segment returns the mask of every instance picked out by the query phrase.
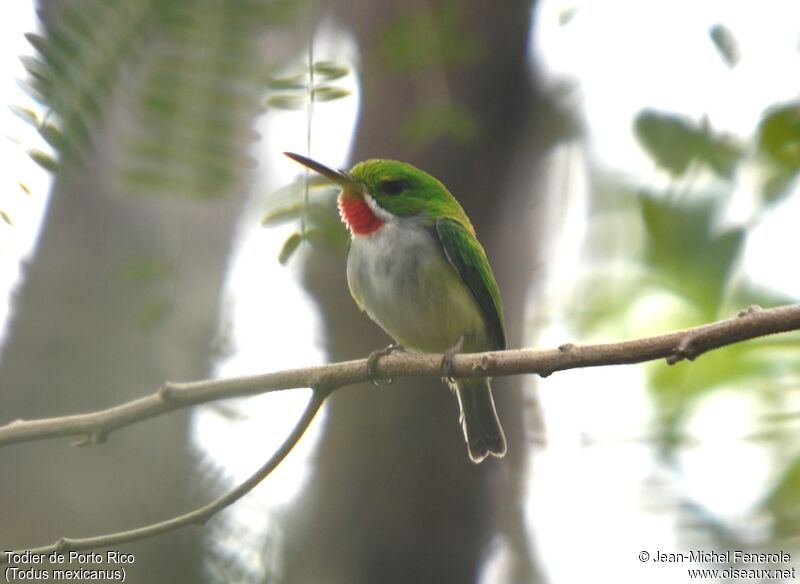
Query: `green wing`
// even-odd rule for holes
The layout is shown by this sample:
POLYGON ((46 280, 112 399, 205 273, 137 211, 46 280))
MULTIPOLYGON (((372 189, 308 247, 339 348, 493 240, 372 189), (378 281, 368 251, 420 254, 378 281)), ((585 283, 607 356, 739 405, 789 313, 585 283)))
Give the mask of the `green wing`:
POLYGON ((440 219, 435 222, 435 230, 447 258, 466 284, 478 304, 493 343, 493 349, 506 349, 506 342, 501 301, 498 287, 483 249, 475 237, 460 223, 451 219, 440 219))

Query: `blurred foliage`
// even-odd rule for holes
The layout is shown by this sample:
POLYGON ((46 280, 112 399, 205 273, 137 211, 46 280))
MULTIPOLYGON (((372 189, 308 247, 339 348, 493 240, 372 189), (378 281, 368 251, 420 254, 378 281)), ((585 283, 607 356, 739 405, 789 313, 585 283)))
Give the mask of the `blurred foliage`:
MULTIPOLYGON (((100 1, 84 1, 65 5, 56 24, 45 22, 45 35, 29 34, 25 36, 39 55, 35 58, 23 57, 23 62, 29 74, 28 86, 33 96, 46 105, 48 111, 45 121, 39 121, 36 115, 31 120, 64 162, 71 163, 80 158, 112 90, 122 65, 132 57, 133 48, 145 31, 152 7, 151 2, 132 2, 116 6, 100 1), (61 137, 53 141, 55 123, 59 126, 61 137)), ((49 170, 56 169, 42 165, 49 170)))
POLYGON ((451 138, 457 143, 466 145, 474 143, 479 133, 478 121, 472 112, 466 109, 461 108, 451 103, 447 102, 416 108, 402 124, 401 129, 404 138, 415 148, 425 148, 438 138, 445 137, 451 138))
MULTIPOLYGON (((644 186, 624 176, 605 174, 594 188, 588 252, 591 258, 578 326, 581 332, 605 339, 614 334, 636 337, 696 326, 731 317, 749 305, 774 306, 797 303, 800 299, 769 287, 769 283, 753 281, 743 262, 749 236, 790 197, 797 197, 800 168, 800 101, 767 104, 751 133, 736 136, 712 124, 710 114, 693 118, 683 113, 645 109, 633 118, 632 133, 656 170, 644 186)), ((800 399, 800 333, 795 332, 747 341, 706 353, 694 361, 665 368, 663 362, 644 365, 644 377, 654 405, 656 446, 666 461, 680 466, 682 450, 693 441, 688 429, 715 392, 746 392, 758 406, 781 415, 756 418, 753 433, 744 440, 758 440, 776 473, 760 504, 748 512, 766 522, 767 530, 757 537, 772 544, 800 536, 800 440, 798 406, 800 399)), ((708 33, 728 68, 736 68, 740 52, 729 30, 718 25, 708 33)), ((775 260, 787 270, 795 270, 792 258, 793 241, 775 245, 775 260)), ((707 535, 719 543, 723 539, 701 520, 707 535)), ((705 511, 695 508, 692 517, 701 517, 705 511)))
POLYGON ((745 232, 741 227, 718 231, 716 224, 719 201, 710 198, 684 201, 659 197, 647 192, 640 192, 641 213, 645 228, 646 238, 643 258, 651 273, 661 285, 688 301, 698 311, 700 320, 711 321, 718 317, 735 261, 741 253, 745 232))
POLYGON ((350 90, 331 83, 345 77, 351 73, 350 67, 344 64, 327 61, 315 62, 313 68, 306 67, 305 71, 270 77, 267 84, 268 92, 266 103, 267 107, 288 110, 299 110, 308 107, 309 102, 324 102, 337 100, 351 95, 350 90))
POLYGON ((658 165, 677 177, 686 173, 692 163, 706 165, 721 177, 731 179, 735 169, 742 156, 742 150, 731 137, 723 134, 715 134, 706 118, 699 125, 692 122, 688 117, 651 110, 644 110, 635 118, 634 131, 637 139, 658 165))
MULTIPOLYGON (((451 102, 446 84, 445 67, 470 64, 481 58, 482 52, 474 37, 464 33, 466 26, 464 19, 467 12, 459 2, 447 1, 433 5, 425 3, 412 6, 401 15, 386 22, 379 32, 377 56, 385 67, 404 78, 432 69, 439 78, 437 82, 441 99, 434 99, 426 92, 426 101, 411 109, 408 118, 401 122, 400 129, 403 139, 414 148, 424 148, 439 138, 449 138, 457 144, 466 145, 474 143, 479 135, 479 122, 470 110, 451 102)), ((280 263, 286 264, 304 242, 344 250, 348 242, 347 232, 335 214, 333 201, 337 188, 320 193, 319 188, 330 183, 306 172, 304 181, 297 181, 271 194, 267 199, 266 211, 262 223, 266 226, 292 221, 299 221, 300 227, 288 237, 278 255, 280 263)), ((347 64, 316 60, 311 67, 313 48, 309 55, 309 61, 301 71, 297 67, 269 77, 266 107, 284 110, 308 110, 310 125, 314 103, 348 98, 351 93, 338 82, 353 72, 347 64)))
POLYGON ((465 10, 463 1, 446 0, 438 3, 418 3, 407 6, 398 17, 386 21, 376 35, 378 41, 376 54, 382 68, 396 76, 418 80, 411 88, 418 88, 416 97, 419 102, 402 122, 400 130, 403 138, 411 148, 425 148, 438 139, 449 138, 456 145, 475 144, 479 129, 479 120, 470 109, 453 101, 448 85, 448 74, 461 68, 478 63, 484 58, 485 52, 476 35, 469 34, 469 24, 465 19, 470 10, 465 10))
POLYGON ((300 222, 300 227, 288 237, 278 255, 279 263, 286 264, 304 241, 312 245, 343 251, 347 249, 349 238, 346 228, 339 219, 335 209, 335 202, 339 189, 333 186, 325 179, 319 176, 307 174, 292 183, 270 194, 267 198, 267 210, 262 219, 262 225, 269 227, 289 222, 300 222))
POLYGON ((738 62, 740 58, 737 43, 733 35, 729 29, 723 25, 717 24, 712 27, 709 31, 709 35, 711 39, 725 63, 730 67, 734 67, 738 62))
POLYGON ((431 5, 424 4, 418 5, 420 9, 390 21, 378 31, 376 37, 379 43, 378 52, 382 62, 395 73, 411 73, 430 68, 439 69, 445 66, 472 63, 481 58, 483 51, 475 36, 464 33, 468 28, 464 20, 469 11, 464 10, 463 3, 455 0, 449 0, 431 5))
POLYGON ((151 330, 162 323, 169 313, 174 295, 173 289, 176 266, 165 257, 155 253, 142 253, 125 257, 120 259, 115 269, 115 278, 121 286, 129 288, 133 287, 140 291, 140 305, 137 309, 137 323, 142 329, 151 330))
MULTIPOLYGON (((4 209, 0 207, 0 218, 5 224, 9 226, 13 226, 14 222, 11 215, 4 209)), ((17 185, 20 191, 29 197, 32 195, 32 190, 25 182, 17 180, 17 185)), ((7 202, 7 198, 6 200, 3 202, 7 202)))
POLYGON ((164 258, 158 255, 150 254, 140 254, 123 259, 118 267, 117 272, 122 280, 127 284, 144 284, 159 281, 170 276, 175 268, 164 258))
POLYGON ((116 143, 120 144, 117 178, 122 189, 159 194, 214 197, 230 192, 243 183, 250 165, 245 149, 253 138, 252 123, 261 112, 261 95, 266 81, 265 62, 259 40, 266 27, 287 17, 289 0, 145 0, 111 3, 100 0, 78 0, 60 5, 58 17, 45 21, 45 35, 26 35, 38 56, 22 58, 30 77, 27 86, 48 112, 41 118, 32 112, 18 108, 18 114, 35 126, 57 155, 37 151, 29 153, 38 164, 52 171, 82 164, 96 130, 118 102, 123 105, 128 123, 118 129, 116 143))
POLYGON ((795 538, 800 536, 800 456, 796 456, 793 460, 789 461, 783 474, 775 487, 769 494, 764 503, 765 508, 775 520, 773 530, 776 536, 783 538, 795 538))
MULTIPOLYGON (((675 328, 693 326, 729 317, 750 304, 772 306, 799 301, 747 279, 739 269, 749 234, 761 221, 767 209, 790 196, 797 196, 797 176, 800 169, 800 101, 767 106, 752 137, 737 139, 713 127, 707 116, 697 121, 680 114, 647 109, 636 115, 632 132, 658 169, 670 176, 667 188, 624 186, 623 193, 636 192, 636 206, 629 204, 626 217, 638 219, 640 239, 638 269, 628 271, 622 294, 606 294, 593 309, 601 311, 583 320, 587 328, 654 315, 643 313, 643 307, 657 306, 668 315, 675 328), (725 218, 735 196, 741 196, 743 184, 751 187, 749 217, 725 218)), ((659 444, 667 456, 684 443, 684 424, 702 397, 719 390, 757 391, 757 401, 780 408, 794 402, 793 390, 800 389, 800 335, 794 333, 750 341, 707 353, 693 363, 666 367, 658 363, 646 366, 648 385, 656 402, 659 444)), ((770 450, 782 452, 781 474, 761 507, 774 519, 773 534, 776 538, 795 537, 800 533, 800 459, 797 454, 798 432, 791 419, 764 425, 770 450)), ((729 68, 738 62, 738 50, 729 30, 715 26, 709 34, 729 68)))
POLYGON ((789 194, 800 169, 800 102, 793 102, 772 107, 765 112, 759 128, 757 146, 758 155, 763 163, 762 195, 766 203, 774 203, 789 194))
MULTIPOLYGON (((274 192, 267 197, 267 209, 262 219, 262 225, 270 226, 291 221, 298 221, 301 226, 286 239, 278 255, 278 262, 286 265, 304 241, 316 246, 330 247, 341 250, 346 249, 348 238, 346 231, 336 215, 333 202, 337 189, 332 189, 330 182, 317 175, 305 171, 303 180, 298 180, 274 192)), ((270 108, 289 110, 307 109, 309 132, 312 126, 314 104, 318 102, 329 102, 350 97, 352 92, 336 83, 354 72, 347 64, 329 61, 315 61, 312 66, 313 46, 304 70, 272 76, 267 83, 268 91, 266 106, 270 108)))

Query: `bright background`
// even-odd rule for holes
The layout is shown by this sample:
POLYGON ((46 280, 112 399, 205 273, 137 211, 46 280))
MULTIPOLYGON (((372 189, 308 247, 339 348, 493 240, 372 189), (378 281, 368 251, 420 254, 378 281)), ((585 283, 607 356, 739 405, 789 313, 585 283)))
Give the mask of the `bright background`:
MULTIPOLYGON (((535 249, 524 256, 535 279, 526 287, 520 344, 552 348, 564 342, 601 342, 655 334, 731 316, 751 302, 795 302, 800 294, 800 273, 792 263, 799 204, 793 175, 779 196, 764 195, 765 177, 775 170, 759 145, 765 111, 798 101, 800 6, 790 0, 765 3, 609 0, 590 2, 540 0, 532 10, 526 61, 527 76, 574 126, 536 158, 526 158, 526 142, 518 145, 509 177, 492 178, 492 184, 510 186, 537 202, 526 225, 540 235, 535 249), (647 146, 635 126, 643 111, 663 112, 709 138, 710 158, 694 157, 683 172, 670 171, 647 146), (677 240, 707 243, 710 251, 721 234, 739 232, 742 244, 731 256, 709 254, 705 261, 730 264, 713 299, 684 284, 664 255, 678 254, 677 265, 704 249, 673 245, 673 239, 655 240, 654 224, 677 240), (723 141, 736 152, 727 177, 707 164, 723 141), (729 59, 709 35, 714 26, 731 34, 734 57, 729 59), (710 210, 702 226, 687 219, 701 208, 710 210), (650 224, 642 209, 650 204, 650 224)), ((798 380, 796 335, 671 368, 661 364, 563 372, 543 380, 524 379, 526 452, 517 511, 528 534, 523 544, 489 530, 476 577, 482 582, 507 582, 518 576, 518 555, 525 546, 534 570, 518 581, 685 582, 687 565, 640 564, 638 552, 742 549, 797 552, 796 494, 798 380)), ((386 80, 364 64, 364 47, 352 33, 346 15, 317 8, 284 25, 295 44, 286 41, 272 79, 304 70, 310 13, 315 16, 314 60, 342 64, 348 73, 335 82, 348 96, 314 103, 308 142, 309 110, 272 107, 251 119, 260 138, 247 151, 257 161, 232 220, 216 314, 210 315, 223 349, 208 353, 208 373, 220 378, 330 362, 325 318, 305 283, 317 252, 305 244, 286 266, 274 261, 285 240, 298 229, 295 221, 264 229, 261 218, 287 202, 272 193, 304 176, 281 152, 305 152, 333 167, 349 167, 362 113, 362 95, 386 80)), ((208 581, 292 579, 292 516, 315 472, 328 418, 323 414, 288 460, 249 496, 226 513, 225 525, 203 541, 205 567, 200 571, 208 581)), ((25 290, 25 264, 34 262, 53 175, 32 162, 26 152, 49 148, 32 126, 7 109, 0 116, 3 134, 0 208, 12 224, 0 223, 0 290, 7 300, 0 311, 0 334, 9 334, 17 297, 25 290)), ((185 434, 218 490, 246 478, 282 440, 308 399, 308 392, 296 391, 198 408, 186 422, 185 434)), ((0 59, 1 100, 51 119, 46 106, 31 99, 20 87, 26 74, 17 56, 36 53, 21 35, 41 29, 30 4, 16 1, 3 11, 0 59)), ((416 79, 416 96, 456 92, 433 66, 416 79)), ((669 136, 659 143, 682 149, 692 145, 669 136)), ((98 155, 84 172, 105 175, 98 155)), ((130 378, 139 395, 153 388, 130 378)), ((111 121, 101 131, 111 134, 124 124, 111 121)), ((796 115, 792 129, 795 149, 800 142, 796 115)), ((498 239, 502 222, 483 241, 498 239)), ((179 283, 170 297, 180 304, 179 283)), ((0 422, 22 416, 8 411, 0 422)), ((174 377, 167 358, 164 376, 174 377)), ((201 377, 202 367, 184 373, 201 377)), ((21 391, 8 384, 1 392, 21 391)))

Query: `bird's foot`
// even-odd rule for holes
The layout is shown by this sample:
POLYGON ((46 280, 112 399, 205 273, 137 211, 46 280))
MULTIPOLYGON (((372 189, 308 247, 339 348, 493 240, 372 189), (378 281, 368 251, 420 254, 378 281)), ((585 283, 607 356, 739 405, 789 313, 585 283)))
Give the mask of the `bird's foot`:
MULTIPOLYGON (((375 377, 375 371, 378 361, 383 357, 388 356, 396 352, 404 351, 403 347, 395 343, 388 344, 388 346, 378 350, 373 351, 367 358, 367 377, 372 384, 379 387, 381 384, 375 377)), ((385 385, 390 385, 393 381, 391 378, 386 380, 385 385)))
POLYGON ((464 336, 461 336, 454 346, 453 346, 445 352, 441 362, 441 369, 443 377, 450 383, 454 383, 453 370, 453 365, 452 361, 454 356, 461 353, 464 343, 464 336))

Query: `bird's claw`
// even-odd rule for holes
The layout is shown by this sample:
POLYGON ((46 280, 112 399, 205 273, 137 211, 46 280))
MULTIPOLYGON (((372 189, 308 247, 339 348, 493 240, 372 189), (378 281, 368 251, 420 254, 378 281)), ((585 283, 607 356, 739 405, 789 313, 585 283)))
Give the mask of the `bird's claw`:
MULTIPOLYGON (((380 388, 381 383, 375 379, 375 369, 380 358, 391 355, 395 352, 404 350, 401 346, 395 343, 392 343, 386 347, 374 351, 368 356, 366 368, 367 370, 367 377, 372 384, 380 388)), ((393 381, 391 378, 386 380, 385 385, 390 385, 393 381)))
POLYGON ((453 346, 444 353, 441 363, 441 369, 443 377, 450 382, 454 382, 453 369, 453 357, 461 352, 464 344, 464 336, 461 336, 454 346, 453 346))

